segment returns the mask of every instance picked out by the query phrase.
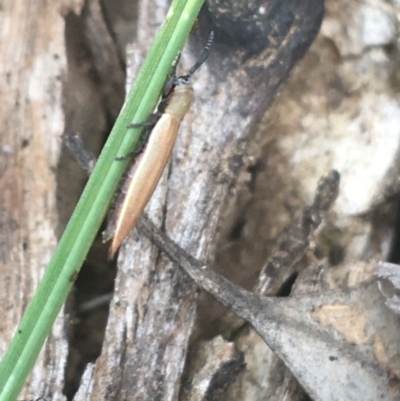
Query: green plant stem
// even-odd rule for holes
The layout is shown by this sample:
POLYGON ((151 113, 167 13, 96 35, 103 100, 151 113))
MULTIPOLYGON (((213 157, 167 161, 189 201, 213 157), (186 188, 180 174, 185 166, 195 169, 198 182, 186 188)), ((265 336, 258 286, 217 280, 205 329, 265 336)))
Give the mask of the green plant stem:
POLYGON ((36 293, 28 306, 16 333, 0 364, 0 401, 11 401, 16 399, 28 376, 59 312, 67 297, 69 292, 104 218, 128 162, 115 161, 116 155, 126 154, 133 149, 139 138, 140 129, 126 129, 127 124, 145 121, 154 109, 175 57, 182 48, 196 19, 204 0, 174 0, 166 19, 150 51, 135 83, 123 107, 92 174, 61 239, 36 293))

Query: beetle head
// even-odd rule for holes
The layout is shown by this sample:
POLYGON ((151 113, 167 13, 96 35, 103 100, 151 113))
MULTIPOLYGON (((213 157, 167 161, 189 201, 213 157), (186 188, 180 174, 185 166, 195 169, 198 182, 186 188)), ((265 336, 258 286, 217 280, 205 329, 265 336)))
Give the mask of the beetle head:
POLYGON ((195 64, 189 70, 188 74, 180 76, 176 76, 176 68, 181 56, 180 52, 173 64, 171 71, 171 78, 167 82, 164 87, 163 93, 163 97, 167 97, 173 90, 177 86, 190 85, 190 79, 194 74, 207 59, 209 55, 211 46, 214 36, 214 32, 211 30, 208 40, 199 57, 195 64))

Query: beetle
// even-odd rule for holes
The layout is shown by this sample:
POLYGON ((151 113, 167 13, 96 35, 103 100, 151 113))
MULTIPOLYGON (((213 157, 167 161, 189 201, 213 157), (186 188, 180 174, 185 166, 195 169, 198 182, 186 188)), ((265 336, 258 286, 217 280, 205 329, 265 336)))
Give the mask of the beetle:
MULTIPOLYGON (((135 225, 155 190, 172 152, 181 122, 189 109, 194 97, 194 92, 190 80, 193 75, 208 57, 214 35, 212 31, 208 40, 199 58, 186 75, 176 76, 176 67, 179 60, 179 55, 173 66, 171 77, 165 85, 157 111, 148 122, 137 124, 128 125, 128 128, 147 127, 141 138, 142 148, 134 153, 135 160, 127 172, 121 193, 110 221, 110 227, 106 232, 105 236, 111 237, 112 232, 112 240, 109 251, 109 259, 113 259, 121 244, 135 225)), ((120 160, 133 155, 126 155, 116 158, 120 160)))

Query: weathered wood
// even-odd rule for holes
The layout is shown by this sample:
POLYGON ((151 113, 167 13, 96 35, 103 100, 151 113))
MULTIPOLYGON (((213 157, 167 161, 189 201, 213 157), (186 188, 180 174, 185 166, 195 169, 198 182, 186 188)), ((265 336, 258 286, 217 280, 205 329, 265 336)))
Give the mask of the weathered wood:
MULTIPOLYGON (((57 242, 56 231, 57 226, 56 183, 55 176, 61 144, 61 134, 64 129, 64 116, 62 108, 62 91, 66 68, 66 52, 64 40, 64 15, 74 8, 78 11, 82 4, 78 1, 41 1, 7 0, 2 2, 0 16, 0 202, 0 354, 4 353, 50 259, 57 242)), ((28 399, 40 397, 49 397, 53 400, 65 399, 62 395, 63 380, 67 351, 62 316, 57 321, 36 364, 20 399, 28 399)))
MULTIPOLYGON (((245 164, 246 149, 254 127, 274 97, 281 83, 286 80, 291 69, 304 53, 317 33, 323 12, 323 1, 285 2, 274 1, 261 13, 255 4, 248 5, 247 12, 254 13, 255 19, 250 21, 238 18, 241 14, 224 14, 212 5, 200 23, 200 34, 192 46, 192 56, 188 58, 188 48, 183 51, 181 67, 184 72, 193 63, 211 29, 215 29, 215 43, 209 60, 198 73, 195 83, 196 101, 182 125, 171 163, 148 208, 151 218, 165 228, 168 234, 195 256, 206 259, 212 258, 215 244, 215 230, 229 191, 233 186, 240 170, 245 164), (238 33, 247 30, 248 34, 241 43, 230 36, 233 24, 238 33), (254 40, 258 47, 251 46, 254 40)), ((122 248, 119 260, 119 269, 103 352, 96 365, 93 375, 92 400, 113 396, 119 399, 150 399, 171 400, 177 396, 195 313, 196 290, 193 283, 144 238, 135 232, 122 248)), ((143 47, 154 35, 154 23, 158 18, 152 4, 145 2, 140 5, 138 35, 142 39, 138 46, 143 47)))
MULTIPOLYGON (((232 2, 232 15, 221 12, 217 4, 211 3, 201 22, 200 36, 193 45, 191 61, 185 49, 182 66, 190 66, 212 27, 218 36, 210 62, 202 68, 195 84, 197 100, 181 131, 171 166, 149 208, 154 220, 163 221, 170 235, 199 257, 211 259, 215 245, 215 229, 229 192, 233 187, 239 171, 246 163, 246 150, 254 127, 295 64, 305 52, 317 32, 322 14, 322 2, 274 2, 261 11, 256 4, 248 4, 255 17, 252 21, 238 19, 243 11, 232 2)), ((65 66, 63 21, 56 4, 50 8, 35 3, 34 14, 27 5, 16 20, 36 22, 14 39, 31 45, 29 52, 1 52, 9 58, 2 65, 10 83, 14 77, 15 92, 20 94, 15 110, 13 101, 2 106, 4 131, 11 134, 2 144, 5 173, 4 196, 2 241, 5 245, 6 276, 2 282, 16 284, 8 287, 2 293, 21 294, 21 281, 31 285, 20 298, 20 306, 5 311, 10 330, 14 329, 39 279, 37 269, 24 281, 19 270, 15 276, 15 266, 28 271, 36 264, 43 269, 49 260, 56 241, 55 192, 54 177, 50 173, 58 162, 59 136, 64 129, 61 111, 61 81, 46 77, 58 77, 65 66), (28 174, 20 170, 20 159, 27 168, 28 174), (15 65, 23 65, 20 71, 15 72, 15 65), (15 61, 15 55, 21 56, 21 63, 15 61), (40 57, 36 63, 31 62, 34 56, 40 57), (15 249, 8 244, 21 244, 15 249), (52 43, 46 39, 50 31, 52 43), (45 24, 39 17, 46 15, 45 24), (43 65, 43 53, 48 57, 43 65), (28 87, 29 97, 23 92, 28 87)), ((110 398, 151 398, 170 399, 176 396, 185 360, 188 341, 193 326, 196 292, 194 284, 142 237, 138 240, 133 233, 134 240, 125 247, 124 261, 121 265, 103 355, 85 376, 86 399, 110 398)), ((103 36, 105 27, 97 2, 88 2, 86 10, 86 36, 92 43, 92 52, 100 78, 104 80, 110 59, 115 71, 120 72, 121 61, 109 35, 103 36)), ((60 397, 65 363, 65 343, 62 338, 56 345, 49 341, 46 350, 50 363, 42 370, 39 363, 35 369, 35 385, 31 385, 23 396, 30 397, 45 396, 60 397)), ((137 70, 140 61, 167 9, 167 2, 141 5, 136 49, 141 48, 142 54, 134 51, 130 72, 137 70)), ((121 74, 116 74, 103 91, 109 94, 121 83, 121 74)), ((96 127, 104 122, 105 116, 88 112, 88 117, 96 127)), ((109 113, 115 115, 115 101, 110 98, 109 113)), ((61 337, 59 324, 55 329, 56 338, 61 337)), ((66 13, 70 10, 64 2, 62 11, 66 13)), ((9 49, 19 49, 18 45, 7 39, 14 46, 9 49)), ((74 120, 73 111, 67 109, 67 113, 74 120)), ((78 10, 81 5, 75 1, 74 5, 78 10)), ((13 22, 12 28, 22 27, 13 22)), ((99 131, 89 128, 88 133, 99 131)), ((12 334, 7 334, 5 344, 12 334)))
MULTIPOLYGON (((207 16, 201 20, 200 38, 191 43, 193 60, 212 26, 218 37, 211 59, 201 70, 196 83, 197 101, 181 132, 169 173, 150 207, 153 219, 166 227, 169 234, 186 249, 202 259, 212 260, 215 244, 215 227, 227 203, 225 196, 235 185, 238 171, 247 165, 246 152, 253 128, 273 97, 280 82, 285 80, 291 67, 300 56, 313 36, 307 27, 315 26, 322 2, 305 2, 293 13, 294 2, 273 1, 268 7, 233 1, 226 14, 226 2, 210 1, 207 16), (253 11, 247 21, 242 20, 243 8, 253 11), (279 24, 287 16, 287 25, 279 24)), ((8 297, 1 301, 3 321, 0 348, 2 353, 50 257, 56 241, 55 180, 53 175, 59 151, 58 135, 62 132, 61 93, 59 77, 65 67, 62 21, 57 4, 38 3, 11 8, 6 2, 1 13, 1 104, 0 168, 1 172, 0 219, 1 296, 8 297)), ((188 340, 193 325, 195 292, 193 285, 140 235, 134 234, 131 244, 126 246, 117 283, 117 297, 114 302, 102 358, 96 364, 88 367, 77 399, 132 398, 172 399, 179 390, 188 340)), ((121 58, 101 16, 98 1, 88 1, 84 13, 84 22, 96 68, 102 82, 108 114, 85 113, 96 128, 78 129, 93 136, 107 117, 116 115, 121 82, 121 58), (107 79, 107 69, 113 70, 111 79, 107 79)), ((47 359, 39 361, 24 396, 28 398, 42 396, 60 400, 66 350, 59 323, 45 348, 47 359)), ((324 86, 317 103, 321 104, 323 119, 327 109, 334 117, 325 117, 329 127, 334 127, 335 116, 347 108, 349 123, 358 109, 356 96, 357 80, 346 80, 350 62, 345 62, 339 73, 326 69, 327 90, 324 86)), ((137 41, 130 49, 130 77, 135 74, 159 24, 163 20, 168 4, 141 4, 137 41)), ((363 48, 355 48, 350 39, 335 33, 334 13, 353 15, 351 6, 346 10, 331 1, 331 11, 324 32, 339 48, 341 56, 363 54, 363 48)), ((303 97, 289 97, 288 106, 282 113, 290 131, 303 124, 289 120, 289 113, 315 113, 303 97), (299 106, 291 108, 295 98, 299 106)), ((324 157, 329 166, 309 163, 294 172, 302 182, 304 171, 326 172, 336 162, 324 157)), ((385 185, 373 184, 384 189, 374 202, 381 202, 398 190, 398 183, 391 178, 385 185)), ((374 45, 363 57, 383 63, 383 52, 374 45)), ((386 90, 384 74, 379 74, 379 79, 367 79, 376 84, 374 89, 378 95, 386 90)), ((314 129, 316 140, 326 137, 319 124, 308 124, 302 130, 314 129)), ((329 59, 337 49, 317 61, 311 58, 309 80, 315 80, 315 67, 324 57, 329 59)), ((388 10, 377 3, 381 19, 386 15, 393 36, 388 10)), ((375 351, 385 367, 385 356, 377 339, 375 351)), ((67 6, 64 1, 62 12, 81 7, 78 1, 67 6)), ((362 212, 372 207, 360 197, 357 201, 362 212)), ((301 146, 306 154, 310 136, 303 134, 301 146)), ((289 134, 280 144, 287 151, 291 142, 289 134)), ((307 176, 306 188, 314 187, 316 178, 307 176)), ((182 57, 185 66, 191 65, 186 48, 182 57)), ((394 359, 387 366, 395 372, 394 359)), ((382 47, 393 39, 383 38, 382 47)), ((283 389, 292 378, 286 376, 283 389)), ((82 91, 73 94, 79 101, 82 91)), ((377 132, 381 116, 378 109, 377 132)), ((345 198, 353 203, 353 198, 346 194, 345 198)), ((368 199, 377 195, 371 190, 368 199)), ((363 85, 363 93, 371 95, 363 85)), ((299 160, 295 152, 294 165, 299 160)), ((300 147, 296 138, 294 147, 300 147)), ((291 334, 289 328, 283 335, 291 334)))
POLYGON ((354 289, 297 297, 279 298, 258 296, 235 285, 213 271, 205 264, 193 258, 157 228, 147 218, 140 221, 140 229, 179 266, 201 287, 239 316, 250 322, 263 339, 293 373, 313 400, 318 401, 333 401, 344 399, 351 401, 373 401, 379 399, 387 401, 398 400, 399 393, 395 382, 391 383, 390 375, 396 374, 397 366, 395 360, 399 354, 400 348, 395 340, 400 329, 400 324, 397 316, 386 308, 383 297, 376 282, 369 283, 354 289))

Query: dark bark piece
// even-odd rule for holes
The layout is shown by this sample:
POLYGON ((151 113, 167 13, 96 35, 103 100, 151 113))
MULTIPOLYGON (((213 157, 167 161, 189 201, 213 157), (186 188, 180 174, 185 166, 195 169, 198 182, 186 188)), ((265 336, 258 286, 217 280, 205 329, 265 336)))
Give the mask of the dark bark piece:
MULTIPOLYGON (((239 0, 235 0, 228 2, 224 0, 212 0, 208 2, 208 9, 212 23, 222 35, 222 39, 228 43, 233 42, 240 45, 245 49, 248 57, 263 51, 267 48, 271 50, 279 48, 282 43, 281 38, 290 35, 290 30, 297 25, 301 20, 304 25, 304 34, 303 39, 299 36, 294 44, 298 46, 302 40, 307 48, 308 37, 313 36, 308 30, 314 28, 314 36, 319 29, 319 25, 315 24, 316 18, 322 18, 323 10, 323 2, 317 1, 307 1, 304 7, 290 1, 282 3, 280 0, 271 0, 267 1, 259 0, 252 0, 245 3, 239 0)), ((301 45, 297 51, 302 52, 301 45)))
POLYGON ((238 374, 245 368, 243 353, 237 350, 235 344, 226 342, 222 337, 219 336, 207 342, 202 342, 199 346, 196 353, 193 357, 193 365, 186 368, 188 376, 182 389, 182 393, 179 399, 182 401, 213 401, 219 400, 223 391, 236 379, 238 374))
POLYGON ((386 302, 387 307, 398 314, 400 314, 400 299, 399 295, 400 285, 400 265, 391 263, 384 262, 380 262, 378 270, 376 274, 379 279, 381 279, 380 286, 380 290, 386 298, 386 302), (385 279, 391 283, 392 288, 384 283, 382 279, 385 279))
POLYGON ((106 11, 99 0, 90 0, 85 3, 83 11, 83 19, 85 23, 85 34, 87 39, 94 65, 99 75, 101 81, 101 85, 110 119, 114 120, 118 115, 122 105, 124 96, 125 68, 125 62, 123 54, 120 50, 110 23, 107 20, 106 11))
MULTIPOLYGON (((258 282, 254 289, 255 294, 267 296, 281 296, 288 293, 294 280, 296 286, 298 282, 297 278, 299 273, 309 269, 309 262, 310 244, 315 241, 316 232, 322 228, 329 219, 328 213, 333 206, 339 192, 339 185, 340 177, 337 171, 333 170, 329 174, 320 178, 312 204, 304 208, 299 222, 287 226, 278 237, 266 264, 259 275, 258 282)), ((272 399, 279 399, 279 393, 285 393, 286 400, 296 400, 306 397, 304 391, 290 372, 284 368, 283 363, 279 361, 272 362, 273 356, 268 357, 269 353, 265 351, 264 357, 259 356, 264 363, 265 368, 264 375, 268 377, 267 383, 263 389, 264 395, 272 399)), ((232 339, 233 332, 236 345, 246 343, 246 356, 250 361, 257 360, 252 350, 258 340, 251 328, 233 313, 228 313, 219 322, 218 327, 225 337, 232 339)), ((259 371, 261 367, 252 367, 250 362, 250 367, 224 398, 228 400, 236 391, 240 391, 247 383, 255 380, 260 375, 259 371)), ((321 291, 323 288, 315 288, 319 283, 314 274, 310 280, 314 287, 312 292, 321 291)))
POLYGON ((78 133, 68 131, 63 134, 63 142, 76 159, 78 163, 89 176, 92 172, 96 162, 96 158, 92 152, 85 144, 82 140, 78 133))
POLYGON ((261 295, 276 295, 281 287, 294 273, 298 273, 301 267, 300 263, 309 249, 310 243, 310 236, 314 234, 321 224, 327 212, 329 211, 337 197, 339 189, 340 174, 333 169, 327 176, 320 178, 314 200, 312 205, 304 208, 302 215, 300 224, 288 226, 279 236, 271 256, 260 274, 257 286, 255 288, 255 292, 261 295))

